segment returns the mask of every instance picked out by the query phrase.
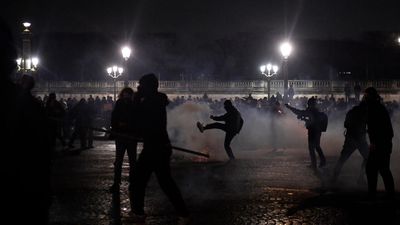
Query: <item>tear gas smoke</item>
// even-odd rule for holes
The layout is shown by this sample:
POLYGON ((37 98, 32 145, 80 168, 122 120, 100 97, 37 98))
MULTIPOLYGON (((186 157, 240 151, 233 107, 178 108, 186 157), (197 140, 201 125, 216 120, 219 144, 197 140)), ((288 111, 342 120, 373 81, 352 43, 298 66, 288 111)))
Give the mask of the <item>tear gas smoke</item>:
MULTIPOLYGON (((239 135, 235 136, 231 144, 234 153, 246 153, 247 156, 251 157, 251 151, 255 151, 268 153, 277 149, 288 154, 299 154, 300 157, 308 156, 307 131, 303 121, 298 120, 294 114, 284 108, 282 114, 278 115, 274 115, 256 108, 248 107, 238 107, 244 120, 244 125, 239 135)), ((189 101, 168 111, 168 129, 173 144, 198 151, 206 152, 210 154, 210 160, 221 161, 228 160, 223 146, 225 134, 222 130, 208 130, 203 133, 200 132, 196 126, 196 122, 199 121, 204 124, 215 122, 208 117, 211 115, 220 115, 226 112, 222 110, 218 112, 213 111, 208 104, 189 101)), ((328 162, 333 166, 340 155, 344 141, 344 122, 346 111, 338 111, 329 114, 329 119, 328 130, 322 134, 321 141, 321 146, 325 154, 328 158, 328 162)), ((400 154, 399 150, 400 138, 398 137, 400 125, 400 112, 395 112, 392 118, 392 121, 395 132, 395 136, 393 140, 392 170, 396 184, 396 188, 400 186, 400 165, 393 163, 399 158, 400 154)), ((361 155, 356 151, 346 162, 342 171, 353 169, 352 173, 357 174, 361 165, 362 159, 361 155)), ((184 154, 183 157, 191 157, 184 154)))

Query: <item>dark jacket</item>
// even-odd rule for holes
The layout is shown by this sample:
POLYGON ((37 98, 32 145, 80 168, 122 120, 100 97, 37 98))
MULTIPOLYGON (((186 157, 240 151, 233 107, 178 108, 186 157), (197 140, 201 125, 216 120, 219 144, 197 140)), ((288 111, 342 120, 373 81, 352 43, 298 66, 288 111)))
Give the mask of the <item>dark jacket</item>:
POLYGON ((124 99, 118 99, 112 112, 111 118, 111 122, 112 130, 116 132, 127 133, 137 133, 137 122, 135 122, 137 118, 137 111, 133 101, 124 99))
POLYGON ((241 115, 239 111, 234 107, 233 106, 229 108, 228 108, 226 113, 224 115, 220 116, 215 116, 214 115, 213 120, 218 121, 224 121, 226 125, 228 131, 234 133, 238 133, 241 127, 241 115))
POLYGON ((367 118, 366 108, 362 106, 358 105, 356 106, 355 106, 347 112, 344 124, 344 126, 346 129, 346 137, 350 137, 357 138, 365 137, 367 130, 366 128, 367 118))
POLYGON ((147 96, 137 96, 138 100, 136 100, 138 105, 138 112, 139 134, 143 137, 144 141, 145 148, 151 146, 162 146, 169 145, 170 143, 167 130, 167 116, 166 107, 169 103, 168 97, 164 93, 156 92, 155 93, 147 96))
POLYGON ((390 117, 388 112, 384 105, 378 102, 374 103, 368 104, 367 121, 367 125, 369 138, 371 144, 380 145, 387 146, 385 145, 391 144, 391 141, 394 135, 390 117))

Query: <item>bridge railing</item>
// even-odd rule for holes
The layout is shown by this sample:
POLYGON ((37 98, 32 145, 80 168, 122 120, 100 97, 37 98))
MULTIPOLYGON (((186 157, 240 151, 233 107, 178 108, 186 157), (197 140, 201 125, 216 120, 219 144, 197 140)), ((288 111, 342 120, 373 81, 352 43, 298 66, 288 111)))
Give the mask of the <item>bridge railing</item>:
MULTIPOLYGON (((182 81, 159 81, 159 87, 161 91, 172 94, 180 94, 184 93, 191 94, 219 94, 223 93, 236 94, 247 94, 251 93, 258 94, 265 94, 267 91, 267 83, 265 80, 233 81, 214 81, 210 80, 196 81, 182 81)), ((34 92, 41 94, 52 92, 68 95, 67 94, 73 95, 92 94, 104 95, 113 93, 114 82, 110 81, 105 82, 101 81, 88 81, 82 82, 72 81, 53 81, 49 82, 37 82, 34 92)), ((289 80, 289 84, 293 85, 296 94, 343 94, 346 83, 353 87, 357 81, 341 81, 319 80, 289 80)), ((358 81, 362 88, 370 86, 377 88, 380 92, 387 93, 396 93, 400 91, 400 80, 377 80, 373 81, 358 81)), ((271 94, 278 92, 282 93, 284 84, 283 80, 273 80, 270 82, 271 94)), ((128 86, 136 89, 138 85, 138 81, 133 80, 128 82, 128 86)), ((121 90, 125 85, 124 81, 116 81, 117 90, 121 90)))

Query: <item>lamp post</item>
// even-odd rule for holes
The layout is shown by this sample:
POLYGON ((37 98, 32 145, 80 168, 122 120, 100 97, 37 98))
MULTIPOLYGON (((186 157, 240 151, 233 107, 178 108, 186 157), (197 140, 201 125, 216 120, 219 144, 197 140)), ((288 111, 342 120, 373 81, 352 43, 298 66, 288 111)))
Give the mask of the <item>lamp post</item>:
POLYGON ((116 82, 117 78, 121 76, 123 72, 124 71, 122 67, 120 67, 113 65, 115 66, 109 67, 107 68, 107 72, 109 76, 113 78, 114 86, 114 101, 116 101, 116 82))
POLYGON ((32 23, 26 22, 22 23, 22 24, 24 28, 22 32, 22 53, 20 57, 16 59, 17 64, 18 68, 18 73, 22 75, 25 74, 32 75, 33 72, 37 71, 39 61, 38 57, 32 57, 31 52, 31 38, 32 34, 30 30, 31 24, 32 23))
POLYGON ((284 82, 284 99, 287 99, 288 81, 288 71, 287 64, 288 58, 290 55, 292 51, 292 45, 288 42, 283 42, 280 46, 280 51, 283 58, 282 69, 283 76, 284 82))
MULTIPOLYGON (((130 57, 131 53, 132 52, 130 47, 126 46, 122 47, 121 50, 122 56, 124 60, 123 66, 125 69, 125 73, 127 73, 128 72, 127 67, 128 69, 127 62, 130 57)), ((126 77, 128 79, 124 82, 124 86, 128 86, 128 83, 129 75, 128 73, 126 77)))
POLYGON ((261 65, 260 68, 261 73, 267 78, 267 84, 268 100, 270 99, 270 83, 272 79, 272 78, 278 71, 278 66, 268 63, 267 65, 261 65))

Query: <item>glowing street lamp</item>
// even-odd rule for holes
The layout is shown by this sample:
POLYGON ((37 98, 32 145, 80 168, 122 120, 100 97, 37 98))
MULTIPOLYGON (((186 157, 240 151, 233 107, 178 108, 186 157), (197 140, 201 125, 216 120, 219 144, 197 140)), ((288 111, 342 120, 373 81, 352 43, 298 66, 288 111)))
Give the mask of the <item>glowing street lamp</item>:
POLYGON ((128 60, 131 54, 131 48, 127 46, 125 46, 121 48, 121 52, 124 59, 126 61, 128 60))
POLYGON ((114 101, 116 101, 116 81, 118 77, 122 76, 122 74, 124 70, 122 67, 119 67, 115 65, 111 67, 109 67, 106 69, 108 74, 112 79, 113 77, 114 85, 114 101))
POLYGON ((31 36, 32 34, 30 30, 31 24, 30 22, 23 22, 22 25, 23 25, 22 38, 22 53, 20 57, 16 59, 17 64, 18 68, 18 73, 23 74, 31 74, 36 71, 37 71, 39 63, 39 61, 38 57, 32 57, 31 52, 31 36))
MULTIPOLYGON (((126 79, 130 79, 129 78, 129 76, 127 68, 128 68, 127 62, 131 55, 132 50, 131 49, 129 46, 123 46, 121 49, 122 56, 124 60, 123 65, 126 70, 125 73, 127 73, 126 79)), ((126 80, 124 83, 125 88, 127 85, 128 87, 128 80, 126 80)))
POLYGON ((397 39, 397 42, 400 46, 400 35, 397 39))
POLYGON ((291 54, 293 49, 291 44, 288 42, 283 42, 280 46, 280 51, 283 58, 282 69, 283 76, 284 82, 284 99, 287 99, 288 81, 288 74, 287 63, 288 59, 291 54))
POLYGON ((260 68, 261 73, 267 78, 267 83, 268 97, 268 101, 270 98, 270 83, 272 79, 273 76, 277 74, 278 70, 278 66, 277 65, 273 65, 270 63, 266 64, 268 65, 261 65, 260 68))

